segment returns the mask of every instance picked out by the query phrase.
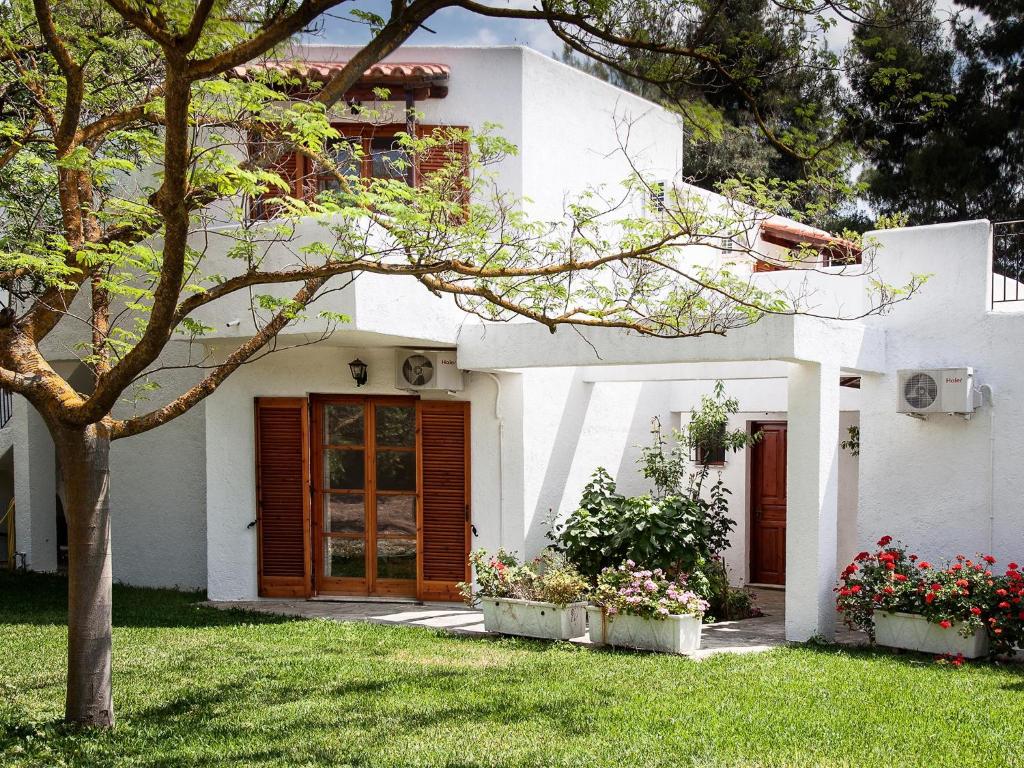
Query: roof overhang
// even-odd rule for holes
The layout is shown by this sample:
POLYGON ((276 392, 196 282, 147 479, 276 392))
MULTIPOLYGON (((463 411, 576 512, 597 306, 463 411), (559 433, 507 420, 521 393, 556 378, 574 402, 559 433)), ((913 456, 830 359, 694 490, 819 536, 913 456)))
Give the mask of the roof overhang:
MULTIPOLYGON (((450 66, 438 63, 380 62, 367 69, 346 96, 347 100, 369 100, 376 97, 375 89, 383 88, 389 90, 393 99, 403 99, 410 93, 417 101, 432 98, 443 98, 447 96, 450 66)), ((231 77, 250 79, 269 75, 277 76, 280 81, 279 86, 287 90, 300 91, 312 90, 313 84, 324 84, 340 73, 348 65, 346 61, 319 61, 279 59, 248 63, 235 68, 229 72, 231 77)))
POLYGON ((777 315, 765 317, 751 326, 730 331, 726 334, 669 339, 651 337, 609 328, 562 327, 552 334, 545 326, 530 322, 487 324, 465 328, 458 338, 459 366, 468 369, 496 370, 541 367, 592 366, 770 361, 832 363, 851 373, 882 373, 885 369, 885 344, 883 330, 847 321, 826 320, 807 316, 777 315))

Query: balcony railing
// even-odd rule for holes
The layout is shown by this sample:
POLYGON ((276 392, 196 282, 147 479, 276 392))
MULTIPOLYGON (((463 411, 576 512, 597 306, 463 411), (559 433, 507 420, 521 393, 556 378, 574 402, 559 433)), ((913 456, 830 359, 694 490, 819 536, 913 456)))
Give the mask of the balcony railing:
POLYGON ((1014 302, 1024 302, 1024 220, 993 223, 992 305, 1014 302))

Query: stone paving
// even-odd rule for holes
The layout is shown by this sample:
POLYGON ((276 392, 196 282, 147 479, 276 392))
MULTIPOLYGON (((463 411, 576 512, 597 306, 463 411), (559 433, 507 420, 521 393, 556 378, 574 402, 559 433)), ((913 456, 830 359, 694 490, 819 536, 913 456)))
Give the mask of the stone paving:
MULTIPOLYGON (((455 633, 485 635, 482 612, 457 603, 379 602, 316 598, 311 600, 262 599, 257 601, 211 602, 206 604, 221 609, 241 609, 286 616, 413 626, 444 630, 455 633)), ((765 614, 757 618, 708 624, 703 627, 701 649, 689 655, 699 659, 720 653, 749 653, 765 651, 785 644, 784 627, 784 592, 780 590, 754 590, 756 603, 765 614)), ((840 639, 844 642, 864 642, 862 637, 846 631, 840 639)), ((570 641, 579 644, 590 644, 589 636, 570 641)))

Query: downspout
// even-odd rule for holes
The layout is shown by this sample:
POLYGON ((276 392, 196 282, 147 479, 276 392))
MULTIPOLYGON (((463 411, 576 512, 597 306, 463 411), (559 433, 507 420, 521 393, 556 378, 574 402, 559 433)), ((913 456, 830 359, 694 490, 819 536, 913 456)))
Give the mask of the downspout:
POLYGON ((983 384, 980 388, 984 402, 989 406, 989 496, 988 501, 989 511, 988 551, 990 555, 994 547, 995 507, 995 494, 996 490, 995 469, 996 448, 995 435, 995 418, 992 387, 983 384))
POLYGON ((504 544, 504 519, 505 515, 504 502, 504 455, 503 448, 504 420, 501 408, 502 382, 496 374, 486 371, 482 371, 494 381, 496 389, 494 405, 494 416, 498 423, 498 507, 499 511, 498 532, 498 549, 502 548, 504 544))

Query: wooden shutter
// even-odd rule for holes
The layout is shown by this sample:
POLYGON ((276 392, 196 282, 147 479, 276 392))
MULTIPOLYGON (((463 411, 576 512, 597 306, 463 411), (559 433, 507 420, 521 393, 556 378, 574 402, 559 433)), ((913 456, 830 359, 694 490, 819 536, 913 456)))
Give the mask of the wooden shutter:
POLYGON ((256 398, 256 454, 258 561, 259 595, 269 597, 303 597, 311 595, 309 525, 310 518, 308 418, 307 403, 304 398, 256 398))
MULTIPOLYGON (((459 187, 451 189, 455 199, 465 207, 469 205, 469 196, 467 184, 469 175, 469 147, 467 142, 459 140, 453 140, 445 144, 441 144, 426 151, 417 156, 414 163, 415 175, 418 184, 424 179, 449 165, 453 153, 459 155, 463 160, 462 178, 456 181, 459 187)), ((454 128, 458 130, 465 130, 460 126, 417 125, 416 129, 417 135, 421 137, 430 136, 436 132, 442 132, 447 128, 454 128)))
POLYGON ((267 156, 273 158, 269 163, 268 168, 279 175, 290 187, 287 191, 275 186, 252 201, 249 213, 250 220, 270 220, 276 215, 280 204, 275 204, 273 200, 288 195, 295 197, 305 197, 307 193, 304 182, 304 158, 294 151, 280 154, 282 148, 271 146, 263 150, 267 156))
POLYGON ((470 543, 470 423, 469 402, 420 401, 420 457, 422 512, 420 551, 420 598, 427 600, 459 600, 460 596, 456 584, 469 579, 468 558, 470 543))

